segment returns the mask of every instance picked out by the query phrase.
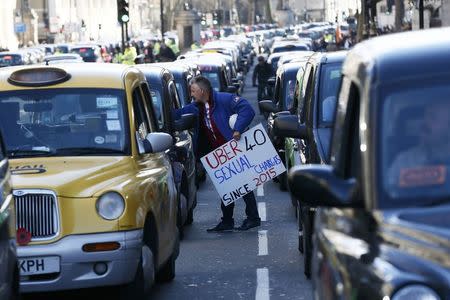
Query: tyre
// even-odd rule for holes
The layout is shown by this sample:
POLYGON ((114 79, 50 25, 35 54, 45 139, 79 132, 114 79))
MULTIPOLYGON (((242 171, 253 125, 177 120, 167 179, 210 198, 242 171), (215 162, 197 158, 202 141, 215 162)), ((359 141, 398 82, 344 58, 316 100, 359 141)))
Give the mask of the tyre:
POLYGON ((156 276, 158 282, 168 282, 172 281, 175 277, 176 269, 175 264, 176 266, 176 257, 173 253, 168 260, 164 265, 159 271, 157 274, 157 278, 156 276))
POLYGON ((311 214, 309 207, 307 207, 305 215, 306 217, 303 223, 303 236, 304 258, 304 273, 306 277, 306 278, 310 279, 311 275, 311 267, 312 249, 313 245, 312 244, 312 228, 313 230, 312 223, 313 217, 311 214))
POLYGON ((19 291, 20 279, 18 267, 18 266, 17 262, 15 265, 13 277, 13 281, 11 284, 11 295, 10 299, 13 300, 17 300, 21 299, 21 297, 19 291))
POLYGON ((194 206, 192 206, 189 210, 187 217, 186 223, 187 225, 191 225, 193 223, 194 219, 194 206))
POLYGON ((138 264, 138 267, 133 281, 119 289, 120 293, 120 300, 135 299, 145 299, 148 295, 154 282, 155 275, 154 272, 154 257, 149 247, 144 246, 142 252, 141 258, 138 264), (144 275, 144 265, 146 266, 147 263, 152 265, 149 267, 151 274, 147 274, 148 278, 144 275), (148 258, 143 259, 144 254, 148 258))
POLYGON ((288 187, 287 180, 287 175, 285 171, 284 173, 282 173, 279 177, 279 187, 281 191, 287 191, 287 185, 288 187))

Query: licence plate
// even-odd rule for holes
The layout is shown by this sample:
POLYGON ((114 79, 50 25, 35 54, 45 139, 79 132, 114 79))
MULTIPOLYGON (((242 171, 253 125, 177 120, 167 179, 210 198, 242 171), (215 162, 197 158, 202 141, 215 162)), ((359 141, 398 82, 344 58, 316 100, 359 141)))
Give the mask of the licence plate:
POLYGON ((37 257, 19 258, 19 265, 20 275, 36 275, 40 274, 59 273, 60 271, 60 257, 56 256, 52 256, 50 257, 37 257))

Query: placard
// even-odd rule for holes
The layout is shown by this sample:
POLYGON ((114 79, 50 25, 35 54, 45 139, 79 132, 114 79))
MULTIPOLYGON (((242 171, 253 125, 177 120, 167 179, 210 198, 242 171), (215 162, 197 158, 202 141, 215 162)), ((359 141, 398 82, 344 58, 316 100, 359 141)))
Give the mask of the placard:
POLYGON ((258 124, 241 135, 240 141, 231 140, 200 159, 216 189, 221 199, 226 206, 234 202, 238 199, 254 190, 259 186, 283 173, 287 170, 271 142, 262 124, 258 124))

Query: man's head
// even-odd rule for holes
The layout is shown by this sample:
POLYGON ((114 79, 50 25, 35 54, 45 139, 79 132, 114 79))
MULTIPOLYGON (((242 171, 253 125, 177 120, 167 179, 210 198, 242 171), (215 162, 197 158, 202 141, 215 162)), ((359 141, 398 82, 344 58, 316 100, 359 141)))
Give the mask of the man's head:
POLYGON ((264 64, 265 62, 265 58, 263 56, 259 56, 258 59, 258 63, 260 64, 264 64))
POLYGON ((429 104, 425 109, 424 116, 424 139, 425 143, 429 143, 435 146, 448 144, 450 135, 449 133, 450 119, 450 100, 432 100, 429 104))
POLYGON ((190 82, 190 87, 191 95, 195 100, 196 102, 205 103, 208 101, 210 96, 212 92, 212 87, 210 82, 206 77, 200 76, 198 76, 193 78, 190 82))

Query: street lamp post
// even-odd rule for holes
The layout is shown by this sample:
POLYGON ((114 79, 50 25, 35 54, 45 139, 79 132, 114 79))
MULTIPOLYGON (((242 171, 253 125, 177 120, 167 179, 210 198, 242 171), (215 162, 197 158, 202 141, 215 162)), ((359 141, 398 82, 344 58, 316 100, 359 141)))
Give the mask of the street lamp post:
POLYGON ((419 0, 419 27, 420 29, 424 29, 424 4, 423 0, 419 0))
POLYGON ((161 37, 163 41, 164 38, 164 23, 163 6, 163 0, 160 0, 160 14, 161 30, 161 37))

